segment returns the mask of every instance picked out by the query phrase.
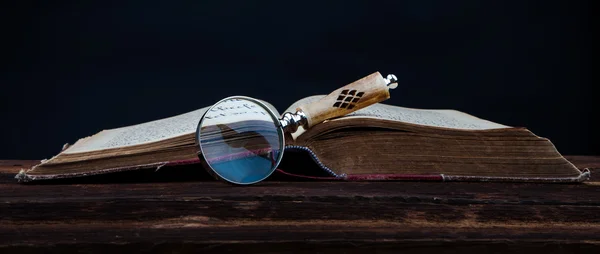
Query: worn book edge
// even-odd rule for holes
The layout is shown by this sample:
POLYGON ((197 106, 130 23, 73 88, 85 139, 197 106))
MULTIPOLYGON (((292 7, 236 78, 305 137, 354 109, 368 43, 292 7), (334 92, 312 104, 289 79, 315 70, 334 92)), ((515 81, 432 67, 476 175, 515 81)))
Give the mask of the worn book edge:
POLYGON ((97 175, 119 172, 137 170, 142 169, 155 168, 158 170, 165 166, 174 166, 196 164, 200 163, 199 159, 195 159, 193 160, 171 161, 160 162, 130 166, 117 167, 98 170, 86 172, 76 173, 57 174, 47 175, 33 175, 27 174, 28 170, 22 169, 15 177, 18 181, 23 183, 28 182, 40 180, 47 180, 60 179, 81 177, 97 175))
POLYGON ((308 153, 316 164, 321 168, 333 176, 331 177, 318 177, 301 175, 288 173, 281 169, 278 169, 279 172, 292 176, 313 179, 321 179, 325 180, 330 179, 336 179, 352 181, 393 181, 408 180, 431 181, 439 181, 450 182, 455 181, 460 182, 465 181, 488 182, 545 182, 549 183, 572 182, 582 182, 590 179, 591 175, 591 171, 587 168, 582 170, 577 168, 580 173, 578 176, 570 177, 505 177, 483 176, 470 176, 458 175, 436 174, 344 174, 346 173, 338 174, 323 164, 318 157, 309 147, 303 146, 289 146, 285 148, 287 149, 301 150, 308 153))
MULTIPOLYGON (((319 167, 331 176, 325 177, 305 175, 293 174, 281 169, 277 169, 276 171, 290 176, 309 179, 322 180, 368 181, 432 181, 455 182, 466 182, 470 181, 477 182, 528 182, 551 183, 571 183, 582 182, 590 179, 591 175, 591 171, 587 168, 583 169, 577 169, 581 173, 577 176, 571 177, 505 177, 483 176, 450 175, 444 174, 344 174, 337 174, 331 169, 327 167, 309 147, 303 146, 286 146, 285 150, 305 151, 319 167)), ((166 166, 172 166, 196 164, 200 165, 200 159, 191 159, 193 160, 170 161, 160 162, 131 166, 111 168, 88 172, 63 174, 57 175, 28 175, 25 170, 21 170, 15 177, 18 181, 23 183, 41 180, 48 180, 69 178, 82 177, 110 173, 137 170, 142 169, 155 168, 158 170, 166 166)))

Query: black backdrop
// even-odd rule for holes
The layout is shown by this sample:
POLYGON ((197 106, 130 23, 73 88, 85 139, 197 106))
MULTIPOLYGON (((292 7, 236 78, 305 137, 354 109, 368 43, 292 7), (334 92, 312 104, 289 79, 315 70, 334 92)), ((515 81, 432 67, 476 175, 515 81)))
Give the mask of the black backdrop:
POLYGON ((581 1, 458 1, 184 1, 96 1, 76 1, 72 3, 53 1, 2 3, 2 45, 0 159, 34 159, 47 158, 57 153, 63 144, 105 129, 119 127, 162 118, 204 107, 226 96, 245 95, 267 100, 283 111, 290 103, 308 95, 323 94, 375 71, 397 74, 401 84, 386 103, 417 108, 452 108, 507 125, 527 127, 538 135, 551 139, 562 154, 598 154, 598 136, 593 118, 597 116, 591 82, 590 2, 581 1))

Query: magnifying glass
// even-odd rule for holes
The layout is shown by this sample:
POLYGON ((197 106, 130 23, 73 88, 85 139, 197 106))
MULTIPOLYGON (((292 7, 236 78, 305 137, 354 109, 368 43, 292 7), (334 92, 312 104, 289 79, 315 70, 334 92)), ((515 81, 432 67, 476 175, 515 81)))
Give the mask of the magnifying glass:
POLYGON ((217 179, 239 185, 248 185, 257 183, 269 177, 277 168, 283 156, 285 145, 285 133, 295 133, 300 126, 307 129, 326 120, 348 114, 357 110, 390 98, 389 89, 394 89, 397 85, 397 78, 391 74, 384 79, 378 71, 370 75, 336 90, 316 102, 299 106, 295 113, 287 112, 280 117, 276 110, 260 100, 243 96, 233 96, 220 100, 208 109, 199 122, 196 132, 196 143, 200 148, 198 155, 206 170, 217 179))

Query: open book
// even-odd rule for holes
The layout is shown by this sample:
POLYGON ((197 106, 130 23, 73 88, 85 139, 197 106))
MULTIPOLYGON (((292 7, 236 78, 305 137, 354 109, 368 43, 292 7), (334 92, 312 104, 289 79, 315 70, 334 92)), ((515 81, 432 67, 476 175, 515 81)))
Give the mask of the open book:
MULTIPOLYGON (((537 136, 525 128, 510 127, 482 119, 454 110, 431 110, 407 108, 379 103, 344 116, 326 121, 306 130, 301 130, 286 138, 286 153, 278 171, 285 173, 293 171, 298 177, 313 177, 309 172, 303 173, 301 169, 291 169, 295 163, 285 159, 288 151, 306 153, 328 178, 344 180, 428 180, 451 181, 522 181, 545 182, 580 182, 589 178, 589 171, 582 172, 562 156, 548 139, 537 136)), ((136 125, 102 131, 90 137, 82 138, 56 155, 27 170, 22 171, 15 177, 24 182, 52 179, 77 177, 149 168, 161 168, 165 170, 178 165, 195 164, 201 168, 197 154, 199 150, 195 140, 195 133, 198 122, 208 107, 172 117, 136 125)), ((294 112, 298 105, 306 104, 324 97, 320 95, 304 98, 294 103, 285 112, 294 112)))

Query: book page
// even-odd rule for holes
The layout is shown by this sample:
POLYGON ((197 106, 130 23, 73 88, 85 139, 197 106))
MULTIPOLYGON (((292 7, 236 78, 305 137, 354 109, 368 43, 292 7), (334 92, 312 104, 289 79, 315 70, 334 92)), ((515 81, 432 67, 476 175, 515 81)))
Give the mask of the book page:
MULTIPOLYGON (((198 124, 201 118, 210 107, 205 107, 200 109, 175 116, 158 120, 121 128, 105 130, 91 137, 81 139, 63 152, 69 154, 87 152, 138 145, 147 143, 160 141, 180 136, 195 133, 198 124)), ((219 106, 235 106, 235 110, 230 109, 225 110, 214 107, 213 112, 219 112, 218 116, 212 117, 226 117, 228 122, 239 121, 247 118, 249 114, 255 114, 254 105, 250 105, 250 108, 245 108, 249 105, 244 105, 244 101, 231 101, 219 106), (241 114, 246 112, 247 114, 241 114)), ((270 104, 264 101, 259 100, 271 109, 276 114, 278 114, 276 109, 270 104)))
MULTIPOLYGON (((416 109, 378 103, 349 114, 343 118, 350 117, 376 118, 429 126, 438 127, 459 129, 480 130, 502 128, 509 128, 511 127, 475 117, 471 115, 455 110, 442 110, 416 109)), ((318 95, 316 96, 307 97, 296 102, 289 107, 285 112, 294 112, 297 107, 302 104, 307 104, 318 100, 325 95, 318 95)))
POLYGON ((205 119, 202 125, 208 125, 223 124, 246 121, 253 120, 262 120, 272 122, 279 120, 279 114, 273 106, 263 101, 258 100, 266 105, 268 109, 253 101, 240 98, 235 98, 222 101, 214 105, 210 111, 205 115, 205 119), (275 120, 271 117, 277 118, 275 120), (270 109, 273 112, 269 112, 270 109))
POLYGON ((195 132, 199 120, 209 107, 205 107, 194 111, 172 117, 162 119, 126 127, 104 130, 93 136, 80 140, 63 152, 65 153, 77 153, 130 146, 163 140, 195 132))

